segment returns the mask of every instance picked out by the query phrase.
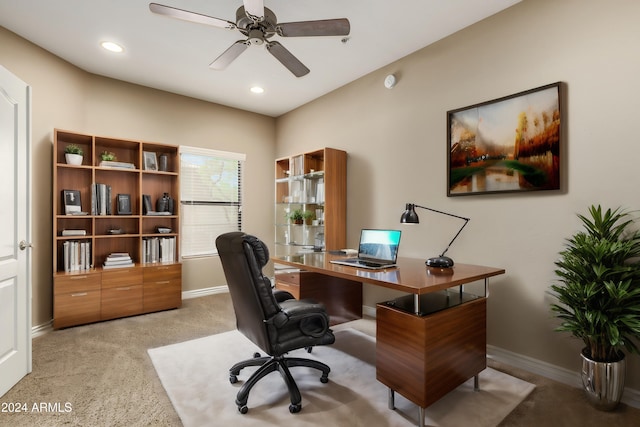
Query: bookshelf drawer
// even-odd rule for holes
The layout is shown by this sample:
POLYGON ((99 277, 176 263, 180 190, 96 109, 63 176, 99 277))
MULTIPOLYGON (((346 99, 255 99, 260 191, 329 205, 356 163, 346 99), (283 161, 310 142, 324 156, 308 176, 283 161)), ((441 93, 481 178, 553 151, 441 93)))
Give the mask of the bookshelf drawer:
POLYGON ((101 319, 105 320, 138 314, 142 311, 142 285, 124 285, 103 289, 101 293, 101 319))
POLYGON ((181 295, 181 279, 174 279, 172 280, 162 280, 151 282, 145 282, 143 286, 143 312, 149 312, 180 307, 182 298, 181 295))
POLYGON ((100 272, 84 272, 82 273, 54 276, 54 295, 58 295, 72 293, 87 291, 100 291, 101 276, 100 272))
POLYGON ((100 300, 101 294, 100 290, 94 290, 90 291, 82 291, 54 295, 54 318, 53 322, 56 329, 71 326, 82 324, 95 322, 100 320, 100 300))
POLYGON ((137 267, 131 267, 111 269, 102 271, 102 289, 109 288, 141 284, 143 280, 142 268, 135 266, 137 267))
POLYGON ((182 271, 181 264, 176 264, 170 265, 147 266, 143 268, 143 276, 145 284, 148 282, 164 281, 171 280, 181 280, 182 271))

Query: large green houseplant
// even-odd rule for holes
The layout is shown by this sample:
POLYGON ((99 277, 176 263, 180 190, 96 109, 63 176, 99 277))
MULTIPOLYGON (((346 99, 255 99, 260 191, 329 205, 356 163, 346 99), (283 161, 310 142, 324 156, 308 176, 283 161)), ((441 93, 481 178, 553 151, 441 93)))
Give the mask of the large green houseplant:
MULTIPOLYGON (((588 216, 577 214, 585 228, 566 240, 566 246, 555 263, 557 280, 551 287, 553 295, 557 298, 557 302, 551 304, 551 310, 561 322, 555 330, 568 332, 584 342, 583 357, 595 362, 607 363, 624 361, 624 349, 631 353, 640 353, 635 341, 640 338, 640 262, 640 232, 634 229, 634 222, 629 213, 620 208, 603 210, 600 206, 590 206, 588 216)), ((593 387, 591 378, 585 379, 583 366, 583 382, 589 382, 589 387, 593 387)), ((600 409, 612 409, 612 405, 603 405, 600 409)))

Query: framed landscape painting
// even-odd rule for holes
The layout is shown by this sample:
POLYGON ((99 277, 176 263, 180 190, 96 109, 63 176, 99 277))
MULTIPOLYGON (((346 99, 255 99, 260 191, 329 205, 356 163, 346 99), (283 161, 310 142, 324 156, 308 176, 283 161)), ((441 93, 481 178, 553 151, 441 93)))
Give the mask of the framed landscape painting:
POLYGON ((561 82, 552 84, 518 93, 513 95, 447 112, 448 166, 448 179, 447 196, 453 196, 546 190, 558 190, 560 186, 560 155, 562 116, 561 82))

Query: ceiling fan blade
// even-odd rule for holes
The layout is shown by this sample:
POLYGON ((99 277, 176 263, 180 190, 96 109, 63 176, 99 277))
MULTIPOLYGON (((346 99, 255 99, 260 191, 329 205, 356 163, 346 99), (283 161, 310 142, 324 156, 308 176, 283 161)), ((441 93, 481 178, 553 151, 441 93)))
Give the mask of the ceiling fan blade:
POLYGON ((297 77, 301 77, 309 73, 311 71, 283 46, 278 42, 269 42, 266 47, 269 52, 297 77))
POLYGON ((347 36, 350 32, 350 24, 349 20, 345 18, 337 19, 293 22, 287 23, 281 23, 276 26, 276 31, 280 36, 287 37, 312 36, 347 36))
POLYGON ((244 7, 246 15, 251 19, 256 22, 260 22, 264 20, 265 13, 264 12, 264 0, 243 0, 244 7))
POLYGON ((191 22, 199 23, 213 26, 228 29, 236 29, 236 24, 232 22, 217 18, 201 14, 180 9, 155 3, 150 3, 149 6, 150 11, 154 13, 191 22))
POLYGON ((223 70, 232 62, 242 53, 248 48, 250 42, 243 40, 238 40, 232 45, 209 65, 210 68, 218 70, 223 70))

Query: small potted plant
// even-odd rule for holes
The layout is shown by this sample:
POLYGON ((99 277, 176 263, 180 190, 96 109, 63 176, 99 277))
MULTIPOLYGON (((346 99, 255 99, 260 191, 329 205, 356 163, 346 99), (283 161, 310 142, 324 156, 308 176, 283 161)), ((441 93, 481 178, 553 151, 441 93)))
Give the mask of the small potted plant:
POLYGON ((81 147, 76 144, 68 144, 65 148, 64 153, 65 151, 65 159, 67 164, 76 165, 81 165, 83 160, 83 151, 81 147))
POLYGON ((640 350, 634 341, 640 339, 640 264, 638 260, 640 253, 640 235, 628 213, 619 208, 603 210, 600 206, 590 206, 589 216, 578 215, 585 228, 566 240, 566 246, 555 263, 557 280, 550 288, 557 301, 551 304, 551 310, 561 322, 556 330, 566 332, 583 341, 582 360, 582 381, 589 401, 598 409, 610 410, 616 407, 622 396, 625 379, 625 351, 638 354, 640 350))
POLYGON ((102 161, 116 161, 117 159, 115 153, 107 151, 103 151, 100 156, 102 161))
POLYGON ((295 209, 286 216, 295 224, 302 224, 307 220, 311 219, 313 215, 311 211, 299 209, 295 209))

